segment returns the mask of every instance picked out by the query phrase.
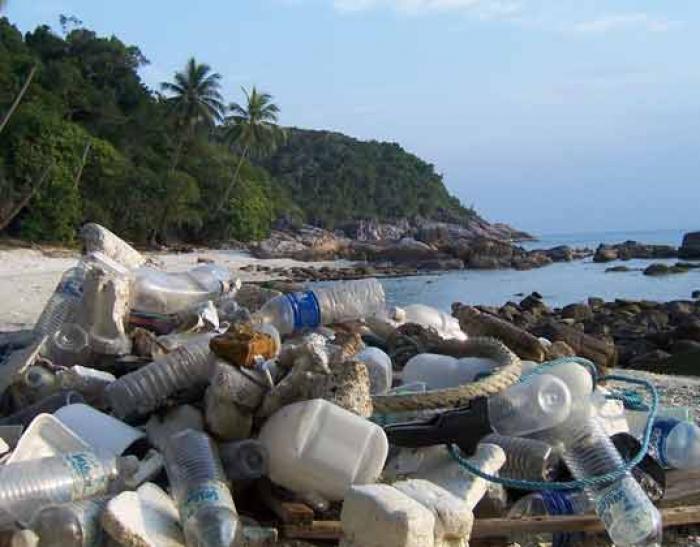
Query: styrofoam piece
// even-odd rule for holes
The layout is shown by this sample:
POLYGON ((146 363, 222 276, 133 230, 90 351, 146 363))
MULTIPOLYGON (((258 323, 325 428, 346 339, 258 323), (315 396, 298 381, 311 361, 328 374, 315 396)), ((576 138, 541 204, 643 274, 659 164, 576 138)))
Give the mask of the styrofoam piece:
POLYGON ((102 523, 107 533, 121 545, 136 547, 184 547, 185 543, 183 534, 180 527, 178 510, 173 499, 169 496, 159 487, 152 483, 146 483, 134 491, 124 492, 110 500, 102 517, 102 523))
POLYGON ((90 450, 90 445, 71 429, 51 414, 41 414, 35 418, 19 440, 16 448, 8 460, 8 464, 65 454, 90 450))
POLYGON ((259 438, 269 453, 269 475, 272 481, 296 492, 314 492, 332 501, 342 499, 352 484, 369 484, 377 481, 386 460, 388 449, 388 441, 382 428, 334 404, 322 399, 315 399, 285 406, 270 417, 261 430, 259 438))
POLYGON ((99 411, 88 405, 80 403, 62 407, 54 413, 55 417, 72 430, 89 445, 96 452, 112 454, 116 456, 120 455, 137 440, 146 436, 143 432, 113 417, 99 411))

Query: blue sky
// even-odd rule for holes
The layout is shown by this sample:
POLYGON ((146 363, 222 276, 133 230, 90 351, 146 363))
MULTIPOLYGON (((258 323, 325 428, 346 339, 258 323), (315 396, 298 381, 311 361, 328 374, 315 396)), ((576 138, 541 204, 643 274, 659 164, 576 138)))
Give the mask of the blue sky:
POLYGON ((452 192, 492 220, 507 222, 538 233, 665 228, 700 228, 700 62, 700 3, 694 0, 236 0, 117 0, 9 0, 8 17, 25 31, 46 22, 58 29, 58 14, 75 15, 101 34, 113 34, 140 47, 151 63, 142 74, 151 86, 169 77, 191 55, 210 64, 223 75, 227 98, 240 99, 240 86, 256 85, 276 96, 285 125, 338 130, 359 138, 395 141, 435 165, 452 192))

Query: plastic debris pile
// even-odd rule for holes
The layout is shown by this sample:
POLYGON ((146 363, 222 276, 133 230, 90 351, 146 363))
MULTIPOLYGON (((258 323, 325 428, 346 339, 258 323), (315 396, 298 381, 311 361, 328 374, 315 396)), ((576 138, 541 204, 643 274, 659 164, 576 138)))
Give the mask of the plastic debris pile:
MULTIPOLYGON (((100 225, 87 225, 82 232, 86 254, 64 275, 36 325, 33 343, 8 355, 0 368, 0 453, 0 535, 19 546, 256 546, 284 544, 290 509, 297 508, 305 525, 324 520, 340 522, 340 543, 347 547, 468 546, 475 515, 520 517, 596 513, 616 546, 660 544, 662 520, 653 502, 664 496, 663 467, 686 469, 700 466, 700 430, 670 408, 654 420, 650 455, 629 471, 624 466, 644 442, 646 412, 628 409, 596 383, 591 371, 574 358, 540 364, 561 354, 562 347, 534 337, 501 320, 467 307, 456 307, 454 317, 421 304, 389 309, 380 283, 375 279, 325 284, 300 293, 268 295, 264 289, 241 285, 226 268, 209 263, 180 274, 151 268, 137 251, 100 225), (556 487, 567 480, 574 489, 556 487)), ((510 538, 523 544, 577 544, 576 533, 510 538)))

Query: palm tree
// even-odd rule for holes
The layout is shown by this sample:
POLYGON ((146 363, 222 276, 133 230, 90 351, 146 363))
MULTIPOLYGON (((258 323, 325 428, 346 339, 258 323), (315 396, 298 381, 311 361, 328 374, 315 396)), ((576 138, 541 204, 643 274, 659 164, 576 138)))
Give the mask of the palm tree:
POLYGON ((209 64, 199 64, 192 56, 187 63, 183 71, 175 73, 174 82, 161 82, 161 89, 171 95, 166 99, 170 106, 180 135, 173 159, 171 170, 175 170, 185 143, 193 135, 195 130, 200 127, 211 128, 223 119, 225 108, 220 91, 221 74, 212 73, 209 64))
POLYGON ((272 102, 273 97, 269 93, 259 92, 254 86, 250 92, 242 88, 246 101, 245 107, 237 103, 233 103, 228 107, 232 114, 225 119, 226 132, 225 138, 239 153, 239 161, 231 181, 225 190, 223 198, 219 203, 219 210, 226 204, 233 189, 236 185, 243 164, 249 154, 260 155, 273 151, 279 143, 286 136, 285 131, 277 125, 279 109, 277 105, 272 102))

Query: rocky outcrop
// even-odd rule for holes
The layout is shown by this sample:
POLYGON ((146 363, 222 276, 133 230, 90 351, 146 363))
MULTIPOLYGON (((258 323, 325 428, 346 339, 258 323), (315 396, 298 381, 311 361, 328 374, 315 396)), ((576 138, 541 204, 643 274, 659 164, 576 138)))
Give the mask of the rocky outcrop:
POLYGON ((598 247, 593 258, 594 262, 607 262, 615 260, 675 258, 679 256, 678 251, 675 247, 664 245, 655 245, 645 244, 630 240, 622 243, 612 245, 602 244, 598 247))
POLYGON ((310 226, 304 226, 296 231, 273 231, 269 238, 251 246, 251 252, 258 258, 292 258, 300 260, 320 260, 337 258, 343 256, 347 251, 350 241, 324 229, 310 226))
POLYGON ((678 256, 682 259, 700 260, 700 231, 698 232, 685 233, 681 247, 679 250, 678 256))

